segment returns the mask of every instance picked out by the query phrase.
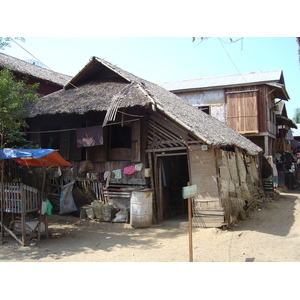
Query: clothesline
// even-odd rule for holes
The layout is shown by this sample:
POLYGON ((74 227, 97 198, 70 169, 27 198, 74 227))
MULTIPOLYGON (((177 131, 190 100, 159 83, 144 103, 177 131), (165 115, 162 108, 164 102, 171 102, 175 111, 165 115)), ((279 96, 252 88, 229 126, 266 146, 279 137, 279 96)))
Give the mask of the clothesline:
MULTIPOLYGON (((103 175, 103 180, 106 181, 106 187, 108 186, 111 178, 118 179, 122 179, 122 169, 114 169, 116 170, 109 171, 105 171, 103 175), (111 176, 114 175, 113 177, 111 176)), ((123 174, 126 175, 132 175, 138 172, 142 171, 143 167, 143 163, 140 163, 138 164, 126 167, 123 170, 123 174)))

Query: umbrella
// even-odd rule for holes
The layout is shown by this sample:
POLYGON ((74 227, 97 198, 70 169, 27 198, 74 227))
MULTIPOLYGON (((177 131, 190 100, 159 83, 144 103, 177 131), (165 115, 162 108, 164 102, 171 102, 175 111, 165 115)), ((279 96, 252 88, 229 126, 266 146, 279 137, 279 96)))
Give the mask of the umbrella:
POLYGON ((57 151, 53 149, 20 149, 4 148, 0 150, 0 159, 12 159, 17 162, 21 165, 25 166, 40 167, 45 167, 47 168, 57 166, 72 166, 70 163, 63 159, 57 151))
POLYGON ((44 189, 46 174, 47 169, 57 166, 72 166, 70 163, 63 159, 57 151, 53 149, 20 149, 8 148, 0 149, 0 159, 12 159, 17 162, 23 166, 40 167, 44 167, 44 175, 42 187, 42 193, 44 189))

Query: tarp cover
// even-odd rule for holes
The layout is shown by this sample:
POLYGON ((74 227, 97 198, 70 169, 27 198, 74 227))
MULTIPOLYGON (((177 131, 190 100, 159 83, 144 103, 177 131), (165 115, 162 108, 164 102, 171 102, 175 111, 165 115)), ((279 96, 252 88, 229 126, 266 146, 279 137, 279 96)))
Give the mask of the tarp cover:
POLYGON ((59 153, 55 150, 51 149, 22 149, 4 148, 0 150, 0 159, 12 159, 17 162, 21 165, 26 166, 41 167, 64 166, 72 166, 70 163, 63 159, 59 153))
POLYGON ((103 145, 103 130, 102 126, 98 125, 96 126, 86 127, 82 128, 78 128, 76 131, 77 146, 78 148, 83 147, 90 147, 99 145, 103 145))

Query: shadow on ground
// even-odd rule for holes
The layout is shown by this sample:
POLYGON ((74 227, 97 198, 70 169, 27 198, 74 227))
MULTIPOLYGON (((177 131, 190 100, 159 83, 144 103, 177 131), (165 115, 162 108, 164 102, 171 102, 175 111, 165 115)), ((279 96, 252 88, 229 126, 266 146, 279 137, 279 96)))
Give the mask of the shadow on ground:
POLYGON ((117 248, 126 248, 134 250, 137 247, 146 251, 161 247, 160 239, 167 238, 172 238, 176 239, 179 235, 187 235, 186 225, 180 228, 180 221, 167 221, 159 225, 155 225, 149 228, 139 228, 135 229, 128 224, 122 223, 115 223, 99 222, 92 220, 79 219, 78 217, 53 215, 49 219, 49 228, 51 233, 49 239, 42 238, 39 244, 32 246, 23 247, 19 244, 10 236, 6 234, 3 245, 0 245, 0 261, 7 261, 42 260, 46 257, 52 261, 59 260, 63 257, 71 256, 80 253, 90 253, 94 251, 102 251, 108 253, 117 248))
MULTIPOLYGON (((5 235, 4 244, 0 246, 0 261, 58 261, 68 257, 78 254, 88 255, 103 254, 108 257, 111 253, 112 261, 115 256, 118 249, 126 249, 127 256, 129 252, 141 251, 152 252, 164 247, 164 238, 175 240, 172 249, 166 248, 165 251, 172 251, 173 256, 176 256, 177 246, 175 238, 188 236, 187 231, 188 225, 186 216, 165 221, 158 225, 155 225, 149 228, 142 228, 134 229, 129 224, 98 222, 94 220, 83 220, 73 216, 66 216, 52 215, 49 222, 52 233, 49 239, 43 238, 39 244, 32 247, 23 247, 16 242, 11 236, 5 235)), ((239 222, 236 227, 228 229, 238 236, 244 232, 248 231, 259 232, 282 237, 289 235, 291 228, 295 222, 295 206, 300 205, 299 201, 300 191, 298 188, 287 193, 282 193, 275 199, 270 202, 265 202, 263 206, 252 213, 249 219, 239 222)))
POLYGON ((236 227, 232 228, 233 231, 238 230, 245 230, 256 231, 273 235, 284 236, 288 235, 295 221, 295 207, 300 199, 300 189, 298 188, 287 192, 282 192, 274 199, 270 201, 266 201, 263 205, 253 211, 248 219, 243 221, 240 221, 236 227))

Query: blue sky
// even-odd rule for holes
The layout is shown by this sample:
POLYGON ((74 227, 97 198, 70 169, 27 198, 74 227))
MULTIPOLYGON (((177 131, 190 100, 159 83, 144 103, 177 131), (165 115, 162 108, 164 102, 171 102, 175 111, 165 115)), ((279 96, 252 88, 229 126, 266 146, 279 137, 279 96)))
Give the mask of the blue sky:
POLYGON ((295 37, 246 37, 235 43, 229 44, 229 38, 222 37, 222 42, 215 36, 200 43, 200 38, 193 42, 191 37, 56 37, 25 37, 25 42, 18 42, 27 52, 18 45, 13 43, 11 48, 7 48, 4 53, 24 60, 29 59, 34 59, 29 52, 51 69, 71 76, 76 74, 89 60, 93 56, 98 56, 138 76, 155 83, 232 74, 273 70, 283 70, 286 86, 290 99, 286 104, 289 118, 294 118, 295 108, 300 108, 299 94, 300 72, 300 66, 298 58, 298 47, 295 37))

